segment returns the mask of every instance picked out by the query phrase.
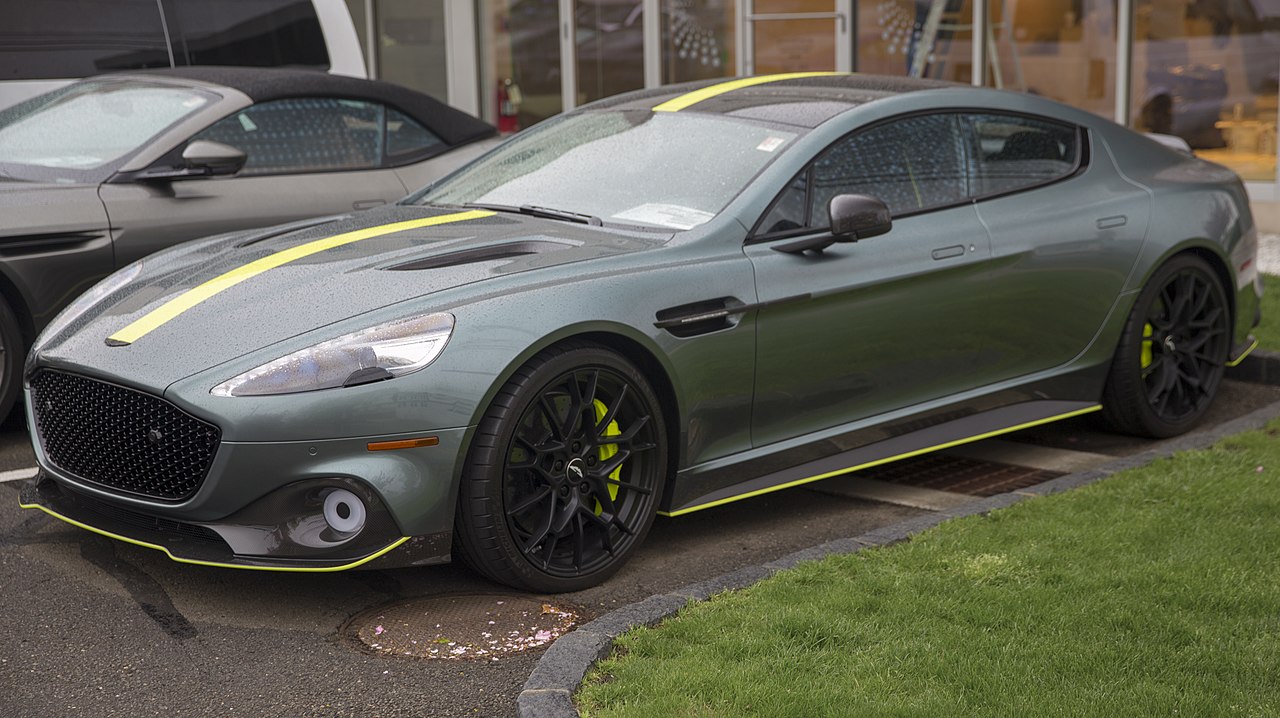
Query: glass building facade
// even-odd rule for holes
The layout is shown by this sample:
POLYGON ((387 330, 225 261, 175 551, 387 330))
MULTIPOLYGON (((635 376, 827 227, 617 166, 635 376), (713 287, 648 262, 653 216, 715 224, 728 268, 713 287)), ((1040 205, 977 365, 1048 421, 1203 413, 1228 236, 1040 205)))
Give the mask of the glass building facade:
POLYGON ((778 72, 830 70, 937 78, 1044 95, 1139 129, 1181 136, 1199 155, 1231 167, 1250 183, 1252 192, 1277 200, 1277 87, 1280 76, 1280 0, 477 0, 347 0, 365 43, 371 74, 428 92, 512 132, 574 106, 622 91, 692 80, 778 72))

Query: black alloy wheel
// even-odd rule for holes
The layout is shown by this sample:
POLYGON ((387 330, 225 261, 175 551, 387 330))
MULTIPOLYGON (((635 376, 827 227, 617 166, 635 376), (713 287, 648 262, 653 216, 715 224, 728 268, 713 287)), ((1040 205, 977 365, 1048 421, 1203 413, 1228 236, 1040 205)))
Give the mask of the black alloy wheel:
POLYGON ((463 558, 481 573, 500 582, 533 591, 558 592, 577 590, 599 583, 618 569, 650 528, 667 470, 665 427, 658 400, 639 370, 619 355, 601 346, 577 344, 540 353, 502 388, 478 429, 462 483, 456 534, 463 558))
POLYGON ((1158 438, 1181 434, 1196 424, 1208 409, 1220 384, 1231 343, 1231 318, 1226 295, 1216 274, 1203 260, 1193 255, 1179 255, 1160 268, 1140 295, 1127 322, 1112 365, 1104 398, 1104 419, 1123 432, 1158 438))

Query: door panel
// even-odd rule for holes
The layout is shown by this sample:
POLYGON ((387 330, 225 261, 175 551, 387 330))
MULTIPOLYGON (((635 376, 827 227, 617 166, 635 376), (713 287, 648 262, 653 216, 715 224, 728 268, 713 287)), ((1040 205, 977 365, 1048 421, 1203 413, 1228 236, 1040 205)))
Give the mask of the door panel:
POLYGON ((380 170, 294 175, 197 179, 184 181, 102 185, 100 194, 112 223, 117 266, 121 266, 151 253, 183 241, 230 231, 267 226, 309 217, 346 212, 395 201, 406 194, 406 189, 393 170, 380 170))
POLYGON ((991 321, 1000 325, 987 349, 991 378, 1014 377, 1052 368, 1070 361, 1090 345, 1118 297, 1143 244, 1149 219, 1149 196, 1117 175, 1106 156, 1095 152, 1094 163, 1084 175, 1041 188, 976 203, 977 211, 992 235, 992 272, 987 289, 991 303, 991 321))
POLYGON ((763 303, 809 293, 811 299, 762 308, 757 319, 757 382, 752 424, 753 445, 759 446, 934 399, 982 384, 988 331, 987 303, 984 287, 989 247, 986 233, 972 205, 960 206, 896 220, 889 234, 859 242, 835 244, 820 254, 792 255, 772 250, 773 243, 754 244, 745 250, 756 268, 758 299, 763 303))

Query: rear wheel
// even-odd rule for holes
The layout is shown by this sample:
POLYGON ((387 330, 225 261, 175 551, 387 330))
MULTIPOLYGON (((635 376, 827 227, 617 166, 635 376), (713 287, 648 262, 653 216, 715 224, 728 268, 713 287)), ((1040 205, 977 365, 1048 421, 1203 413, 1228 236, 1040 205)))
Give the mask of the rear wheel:
POLYGON ((1215 273, 1205 261, 1193 255, 1179 255, 1161 267, 1143 289, 1131 313, 1114 356, 1103 398, 1103 417, 1110 426, 1122 432, 1157 438, 1179 435, 1194 426, 1209 408, 1222 377, 1230 345, 1230 314, 1225 292, 1215 273))
POLYGON ((0 423, 9 416, 19 392, 22 380, 21 376, 25 357, 26 345, 22 337, 17 319, 6 302, 0 298, 0 423))
POLYGON ((638 369, 619 354, 592 344, 575 344, 544 351, 515 373, 498 394, 478 427, 463 475, 457 516, 455 544, 466 562, 488 578, 526 590, 552 593, 577 590, 598 584, 619 569, 650 528, 667 468, 665 429, 658 399, 638 369))

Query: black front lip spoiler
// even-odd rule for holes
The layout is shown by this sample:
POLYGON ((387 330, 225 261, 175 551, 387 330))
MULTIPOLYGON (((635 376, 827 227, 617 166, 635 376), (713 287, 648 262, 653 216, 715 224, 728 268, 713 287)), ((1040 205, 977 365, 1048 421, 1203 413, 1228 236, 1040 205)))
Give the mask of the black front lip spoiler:
POLYGON ((434 563, 447 560, 448 544, 444 548, 444 558, 420 557, 424 553, 439 553, 439 542, 428 537, 400 537, 382 548, 360 558, 331 561, 316 559, 278 559, 238 556, 210 530, 211 537, 199 535, 202 526, 159 519, 155 528, 144 528, 87 508, 74 492, 62 488, 43 471, 23 485, 19 501, 21 508, 38 510, 67 523, 112 539, 163 552, 173 561, 196 565, 253 570, 287 572, 337 572, 361 567, 385 556, 406 543, 419 560, 406 556, 397 556, 396 562, 382 561, 377 566, 434 563))

